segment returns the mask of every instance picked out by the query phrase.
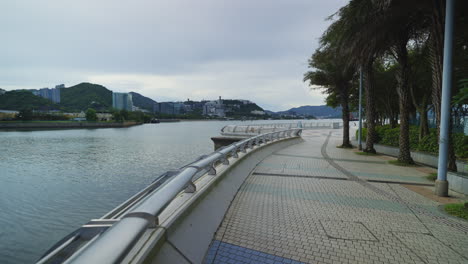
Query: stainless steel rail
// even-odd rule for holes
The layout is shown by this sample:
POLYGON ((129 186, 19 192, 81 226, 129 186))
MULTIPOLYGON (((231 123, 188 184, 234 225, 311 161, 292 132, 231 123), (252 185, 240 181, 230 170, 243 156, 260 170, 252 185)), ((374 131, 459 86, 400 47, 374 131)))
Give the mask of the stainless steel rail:
POLYGON ((264 133, 273 132, 286 129, 296 129, 294 128, 303 129, 311 129, 328 128, 326 129, 335 128, 339 128, 343 126, 343 121, 331 121, 326 120, 322 121, 306 122, 300 121, 293 123, 283 123, 263 124, 241 125, 230 125, 224 126, 221 130, 221 135, 256 135, 264 133))
MULTIPOLYGON (((247 149, 280 139, 301 136, 302 129, 296 128, 277 131, 258 135, 232 144, 210 154, 199 158, 200 159, 184 167, 177 171, 174 171, 164 174, 172 177, 156 189, 153 183, 107 214, 102 219, 106 217, 115 219, 118 215, 122 215, 113 225, 86 244, 65 261, 65 263, 118 263, 123 260, 144 232, 149 228, 155 228, 158 224, 158 216, 173 200, 181 191, 191 193, 196 192, 196 187, 193 182, 195 176, 201 172, 207 171, 209 175, 216 175, 216 169, 215 167, 217 163, 229 164, 228 157, 238 158, 238 152, 246 152, 247 149)), ((48 259, 43 258, 52 258, 54 254, 49 254, 38 261, 42 263, 47 263, 48 259)), ((56 253, 57 249, 51 252, 56 253)))

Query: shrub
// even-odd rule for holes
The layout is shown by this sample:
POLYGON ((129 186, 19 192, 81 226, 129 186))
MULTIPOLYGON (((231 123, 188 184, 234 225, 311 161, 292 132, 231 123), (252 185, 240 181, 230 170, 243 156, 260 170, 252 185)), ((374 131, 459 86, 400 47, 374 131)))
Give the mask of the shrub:
MULTIPOLYGON (((419 130, 417 126, 410 126, 410 149, 414 151, 419 151, 426 152, 438 155, 438 141, 437 132, 435 128, 431 128, 429 135, 423 137, 419 142, 419 130)), ((398 147, 399 145, 399 127, 393 128, 387 125, 376 127, 376 138, 375 143, 391 146, 398 147)), ((452 133, 452 140, 454 147, 455 153, 458 158, 468 158, 468 137, 462 133, 452 133)), ((362 140, 365 141, 366 137, 367 129, 363 128, 362 136, 362 140)), ((356 139, 358 135, 358 131, 356 131, 356 139)))
POLYGON ((93 108, 88 108, 88 110, 86 112, 86 120, 89 121, 97 121, 97 115, 96 110, 92 109, 93 108))

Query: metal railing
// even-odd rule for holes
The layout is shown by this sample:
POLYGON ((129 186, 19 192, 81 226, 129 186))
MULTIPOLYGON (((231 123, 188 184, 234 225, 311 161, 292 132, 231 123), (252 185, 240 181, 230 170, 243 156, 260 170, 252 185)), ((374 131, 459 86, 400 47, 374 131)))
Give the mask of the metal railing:
POLYGON ((304 122, 300 121, 293 123, 282 123, 264 124, 242 125, 227 125, 221 129, 221 134, 226 136, 229 135, 244 135, 251 136, 260 134, 265 133, 269 133, 281 130, 288 129, 297 129, 295 128, 304 129, 317 129, 324 128, 328 129, 332 128, 334 129, 339 128, 343 126, 343 121, 326 121, 304 122))
POLYGON ((187 165, 176 171, 167 172, 150 185, 108 213, 100 219, 94 220, 81 228, 92 227, 100 227, 80 245, 75 245, 69 251, 75 252, 62 252, 79 238, 80 229, 65 238, 41 258, 38 263, 60 262, 71 263, 116 263, 121 262, 147 229, 156 227, 159 223, 159 215, 173 200, 181 191, 192 193, 196 192, 195 180, 197 175, 216 175, 216 165, 221 163, 225 165, 229 165, 228 157, 239 158, 238 152, 246 153, 248 149, 281 139, 300 136, 302 132, 300 128, 295 128, 262 134, 237 142, 201 157, 196 161, 187 165), (62 255, 58 260, 55 255, 62 255))

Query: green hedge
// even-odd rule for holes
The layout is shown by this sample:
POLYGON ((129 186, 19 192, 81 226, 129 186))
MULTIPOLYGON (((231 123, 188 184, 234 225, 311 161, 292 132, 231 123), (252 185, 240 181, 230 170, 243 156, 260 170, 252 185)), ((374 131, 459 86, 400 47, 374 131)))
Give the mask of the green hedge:
MULTIPOLYGON (((428 152, 434 154, 438 155, 438 143, 437 132, 435 128, 430 129, 430 134, 419 141, 419 128, 416 126, 410 126, 410 146, 411 150, 416 151, 428 152)), ((375 143, 391 146, 398 147, 399 141, 399 127, 392 128, 388 125, 376 127, 376 139, 375 143)), ((466 136, 462 133, 453 133, 452 136, 453 144, 454 142, 455 153, 458 158, 468 158, 468 136, 466 136)), ((366 137, 367 129, 363 127, 363 141, 366 137)), ((356 138, 358 132, 356 130, 356 138)))

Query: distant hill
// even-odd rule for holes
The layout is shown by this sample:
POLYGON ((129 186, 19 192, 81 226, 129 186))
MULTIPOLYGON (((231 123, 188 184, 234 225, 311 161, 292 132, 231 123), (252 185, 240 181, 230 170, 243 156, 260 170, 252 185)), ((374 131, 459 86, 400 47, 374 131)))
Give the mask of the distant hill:
POLYGON ((93 108, 97 110, 109 110, 112 106, 112 92, 103 86, 95 84, 87 83, 81 83, 71 87, 65 88, 61 88, 61 100, 60 104, 64 107, 70 111, 83 111, 89 108, 93 108))
POLYGON ((20 110, 24 109, 39 110, 52 110, 59 109, 59 106, 53 102, 47 99, 34 95, 31 91, 25 90, 15 90, 11 91, 8 91, 0 95, 0 109, 7 110, 20 110))
POLYGON ((138 93, 134 92, 130 92, 131 96, 132 94, 133 105, 146 110, 153 112, 153 107, 157 102, 150 98, 144 96, 138 93))
POLYGON ((292 108, 286 111, 281 111, 276 113, 279 114, 288 114, 294 113, 297 115, 310 115, 314 116, 318 118, 341 118, 341 107, 334 108, 324 105, 320 105, 322 106, 303 106, 295 108, 292 108))
POLYGON ((263 111, 263 109, 256 104, 254 103, 249 103, 243 104, 245 103, 241 100, 231 99, 223 99, 222 101, 223 103, 226 107, 226 115, 231 117, 242 116, 248 116, 252 115, 251 111, 263 111))

